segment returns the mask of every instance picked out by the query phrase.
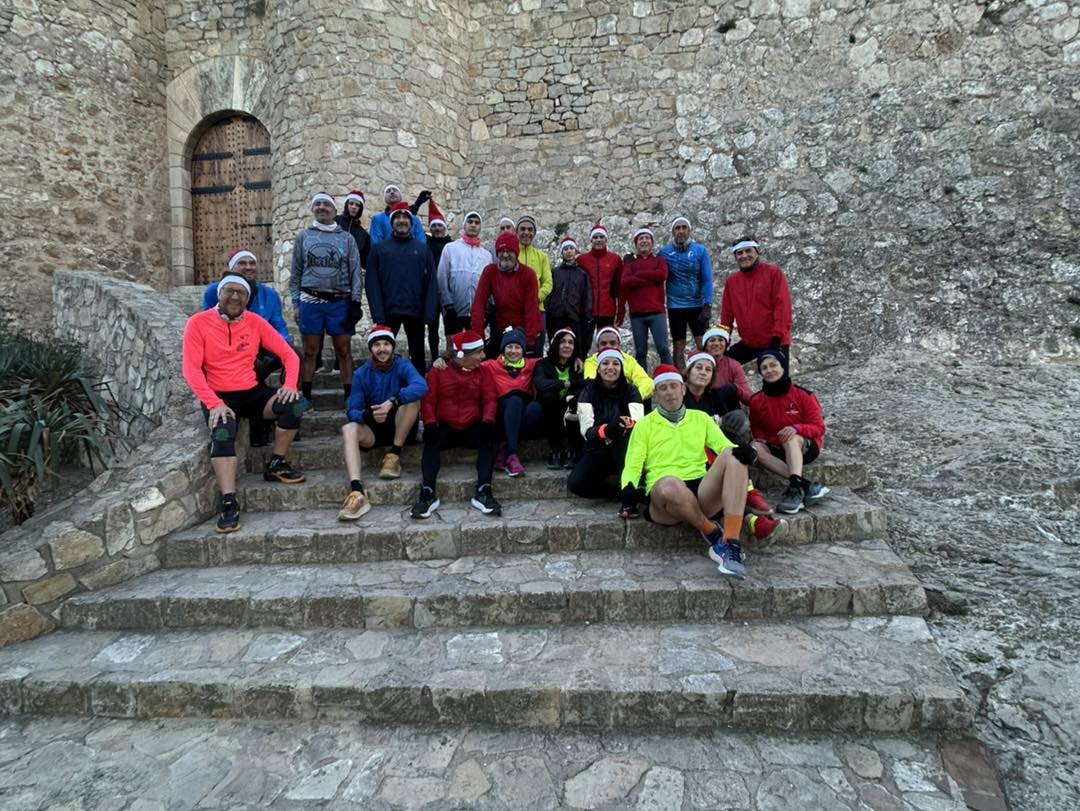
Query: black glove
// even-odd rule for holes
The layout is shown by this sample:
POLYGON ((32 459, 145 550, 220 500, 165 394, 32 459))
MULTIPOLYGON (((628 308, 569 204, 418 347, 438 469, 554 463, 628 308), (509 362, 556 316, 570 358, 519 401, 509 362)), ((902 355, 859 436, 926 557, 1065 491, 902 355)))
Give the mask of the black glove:
POLYGON ((757 453, 753 447, 747 444, 740 444, 733 448, 732 455, 742 464, 748 466, 754 463, 757 459, 757 453))
POLYGON ((775 335, 771 340, 769 345, 769 349, 776 350, 781 350, 781 338, 775 335))
POLYGON ((605 430, 605 438, 609 440, 617 440, 623 437, 627 431, 618 418, 617 418, 607 423, 605 430))
POLYGON ((429 200, 432 196, 431 190, 422 190, 417 197, 413 205, 416 209, 421 205, 429 200))
POLYGON ((363 309, 361 301, 349 300, 347 322, 350 328, 355 328, 356 324, 363 318, 363 309))

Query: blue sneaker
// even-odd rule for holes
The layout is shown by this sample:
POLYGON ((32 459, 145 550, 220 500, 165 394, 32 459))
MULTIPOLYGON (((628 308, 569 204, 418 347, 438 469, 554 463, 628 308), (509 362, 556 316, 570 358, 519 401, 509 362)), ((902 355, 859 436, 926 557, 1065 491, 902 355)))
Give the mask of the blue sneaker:
POLYGON ((745 577, 745 567, 741 561, 742 555, 741 548, 738 542, 733 540, 728 541, 718 540, 709 547, 709 557, 718 564, 718 569, 720 573, 732 576, 740 580, 745 577))

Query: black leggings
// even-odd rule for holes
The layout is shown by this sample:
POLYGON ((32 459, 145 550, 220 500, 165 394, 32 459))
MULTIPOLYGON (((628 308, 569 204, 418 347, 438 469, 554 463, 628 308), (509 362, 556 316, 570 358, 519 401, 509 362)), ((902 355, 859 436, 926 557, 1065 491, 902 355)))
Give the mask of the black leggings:
POLYGON ((567 407, 564 400, 543 402, 542 409, 542 430, 548 442, 549 449, 553 451, 571 450, 576 454, 580 454, 583 441, 580 432, 578 423, 574 421, 565 422, 564 417, 567 407))
POLYGON ((423 436, 424 444, 421 462, 423 485, 434 489, 441 466, 441 455, 442 451, 461 446, 477 449, 476 466, 478 487, 486 484, 491 485, 494 464, 493 433, 490 424, 477 423, 463 429, 455 429, 436 424, 425 425, 423 436))
POLYGON ((617 481, 612 482, 611 477, 621 475, 627 444, 624 439, 604 446, 589 444, 582 458, 571 471, 567 484, 568 489, 576 495, 585 498, 617 500, 621 489, 617 481))
POLYGON ((420 317, 409 316, 389 315, 385 324, 394 332, 396 338, 399 328, 404 327, 410 359, 412 363, 420 375, 424 376, 427 370, 425 356, 425 324, 420 317))

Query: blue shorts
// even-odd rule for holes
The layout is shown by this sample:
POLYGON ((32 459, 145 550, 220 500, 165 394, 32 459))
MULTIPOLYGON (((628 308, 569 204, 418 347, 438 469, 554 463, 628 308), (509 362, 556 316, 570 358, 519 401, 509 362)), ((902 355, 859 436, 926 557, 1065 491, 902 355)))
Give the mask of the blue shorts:
POLYGON ((311 303, 303 301, 299 303, 300 316, 299 321, 299 328, 302 335, 321 335, 325 333, 332 336, 339 335, 351 335, 355 334, 355 329, 348 324, 349 300, 346 298, 334 301, 321 301, 317 303, 311 303))

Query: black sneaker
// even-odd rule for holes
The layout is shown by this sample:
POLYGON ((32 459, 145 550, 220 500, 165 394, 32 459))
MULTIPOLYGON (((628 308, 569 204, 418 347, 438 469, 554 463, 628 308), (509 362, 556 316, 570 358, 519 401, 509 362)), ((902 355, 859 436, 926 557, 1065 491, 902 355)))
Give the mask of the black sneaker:
POLYGON ((413 519, 425 519, 430 517, 434 511, 440 507, 441 503, 433 488, 422 486, 419 498, 413 506, 410 514, 413 519))
POLYGON ((804 508, 804 494, 802 488, 795 484, 791 484, 786 489, 776 506, 776 511, 785 514, 795 514, 804 508))
POLYGON ((281 458, 272 458, 267 464, 264 470, 264 480, 269 481, 276 481, 288 484, 299 483, 305 481, 306 477, 301 471, 293 469, 285 459, 281 458))
POLYGON ((471 501, 473 507, 485 514, 494 515, 501 515, 501 504, 495 499, 490 483, 482 486, 478 487, 471 501))
POLYGON ((220 501, 220 514, 217 523, 216 531, 219 533, 229 533, 238 530, 239 526, 239 519, 240 511, 239 504, 235 496, 231 496, 227 498, 223 496, 220 501))
POLYGON ((808 506, 815 504, 828 496, 831 491, 828 487, 816 482, 806 482, 804 486, 804 503, 808 506))
POLYGON ((560 452, 561 451, 553 450, 549 452, 546 465, 548 470, 557 470, 562 468, 562 456, 560 452))
POLYGON ((563 469, 573 469, 575 466, 577 461, 574 452, 568 449, 561 452, 561 465, 563 469))

